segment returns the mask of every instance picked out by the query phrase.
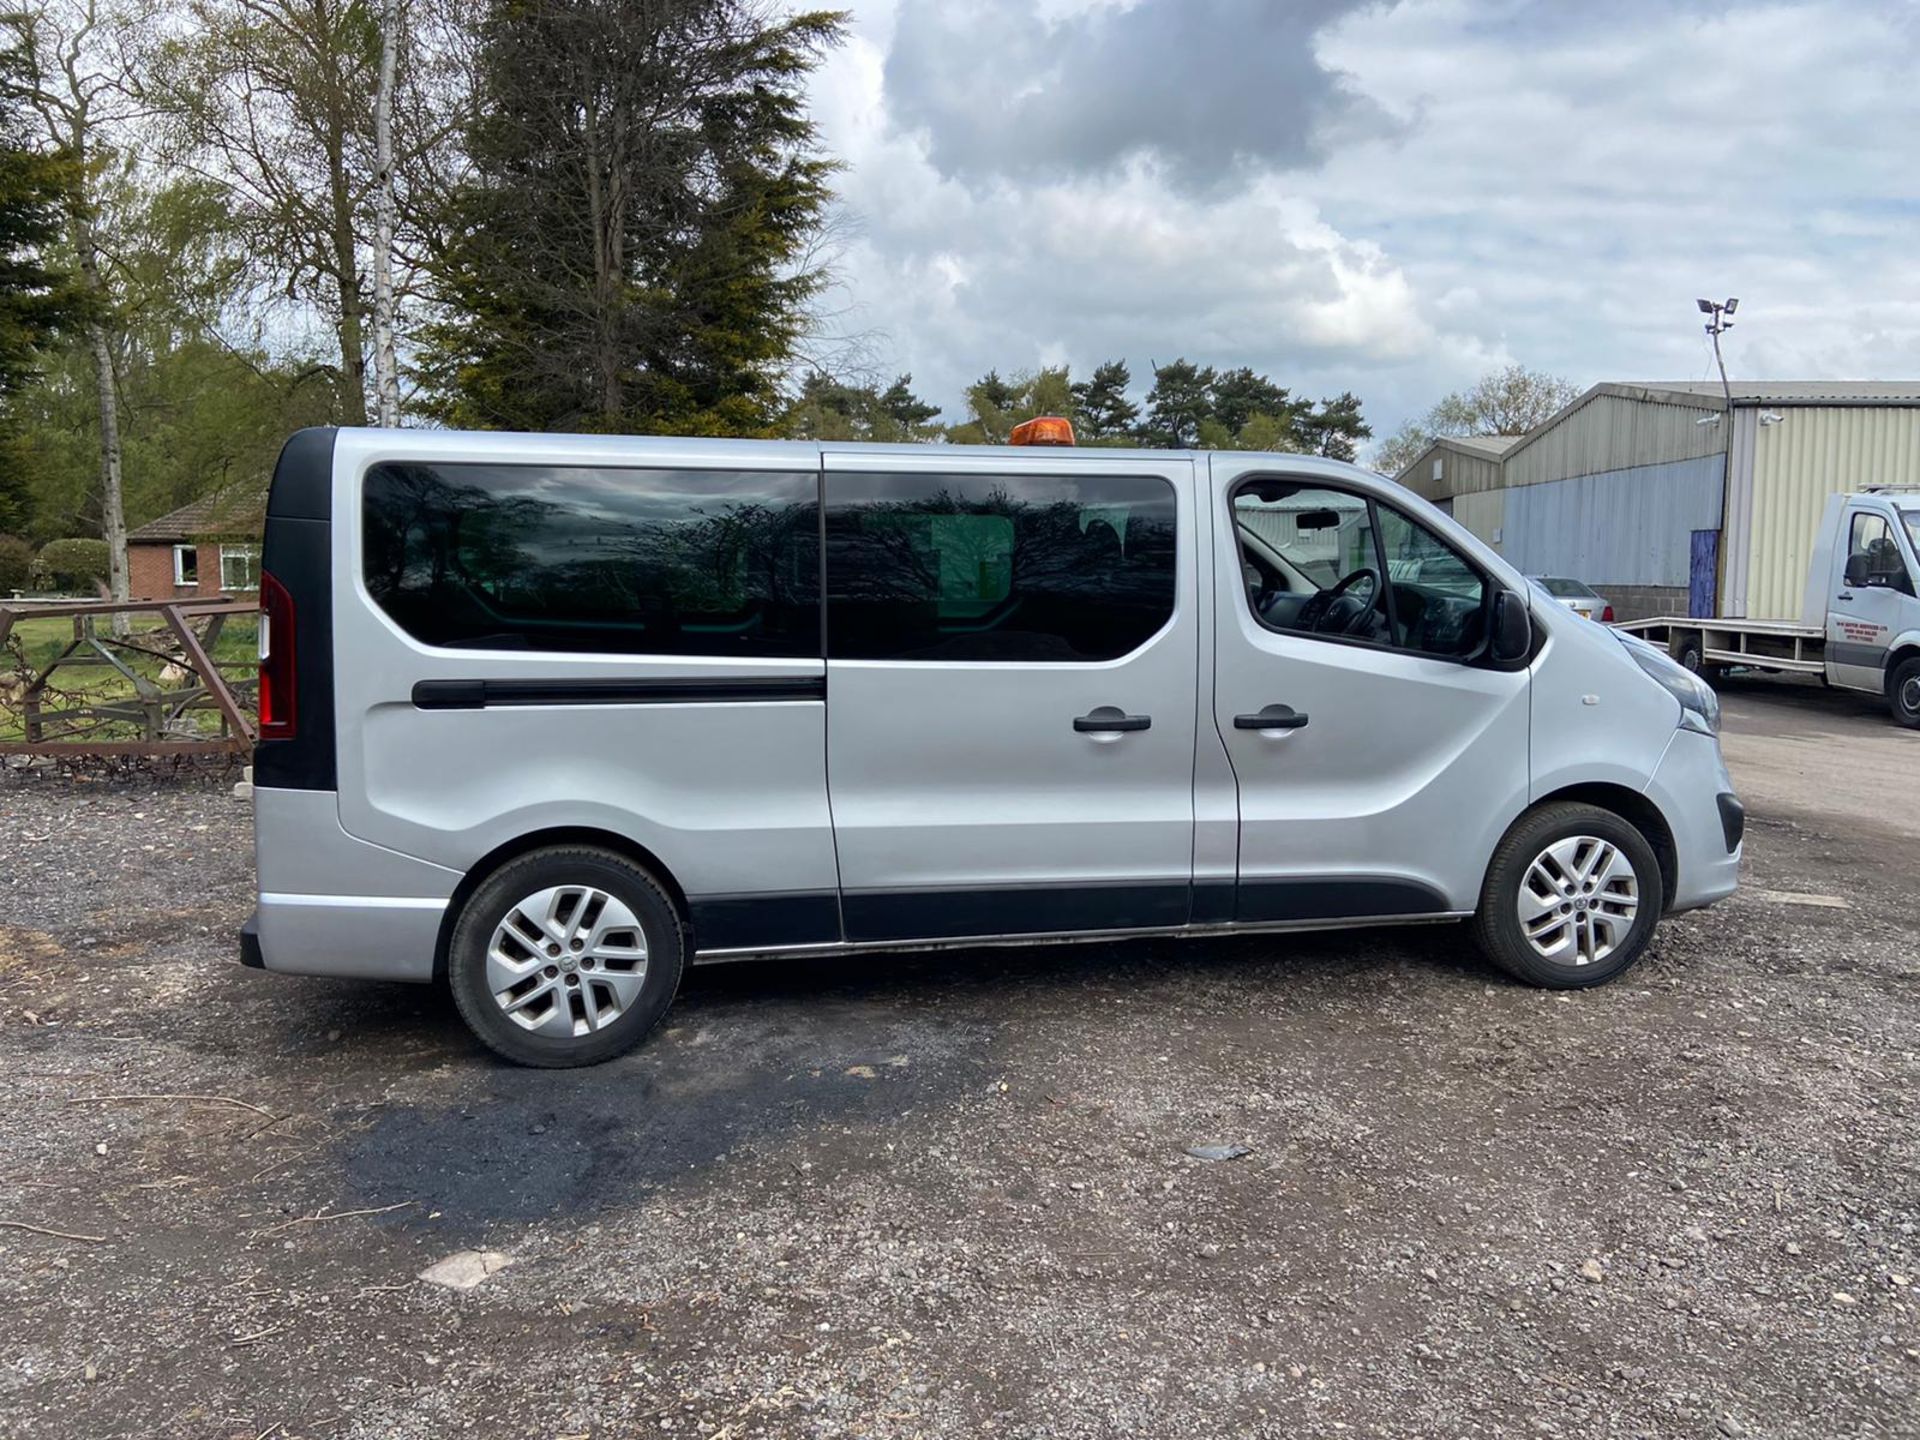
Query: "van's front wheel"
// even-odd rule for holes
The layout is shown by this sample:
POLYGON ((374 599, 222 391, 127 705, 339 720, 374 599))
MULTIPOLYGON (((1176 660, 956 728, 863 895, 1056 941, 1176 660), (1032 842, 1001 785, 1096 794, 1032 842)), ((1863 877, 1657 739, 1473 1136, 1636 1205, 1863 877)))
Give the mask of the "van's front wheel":
POLYGON ((1920 657, 1914 657, 1904 661, 1891 672, 1887 684, 1887 692, 1895 720, 1905 727, 1920 729, 1920 657))
POLYGON ((473 1032, 493 1051, 521 1065, 558 1068, 598 1063, 631 1049, 657 1024, 676 992, 684 964, 685 933, 672 903, 653 877, 613 851, 564 845, 532 851, 501 866, 469 896, 451 936, 447 975, 456 1007, 473 1032))
POLYGON ((1583 803, 1554 803, 1522 815, 1495 851, 1472 924, 1476 942, 1489 959, 1520 980, 1552 989, 1582 988, 1603 983, 1629 968, 1642 954, 1665 906, 1664 880, 1651 846, 1633 825, 1613 812, 1583 803))

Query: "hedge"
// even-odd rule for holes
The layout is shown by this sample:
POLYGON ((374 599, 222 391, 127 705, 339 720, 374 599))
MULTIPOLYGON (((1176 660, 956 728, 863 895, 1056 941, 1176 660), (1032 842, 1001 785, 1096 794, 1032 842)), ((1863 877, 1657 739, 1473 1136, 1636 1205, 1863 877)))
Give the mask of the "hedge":
POLYGON ((33 579, 38 584, 61 590, 90 593, 107 578, 109 570, 109 551, 105 541, 91 538, 67 538, 50 541, 40 549, 32 568, 33 579))

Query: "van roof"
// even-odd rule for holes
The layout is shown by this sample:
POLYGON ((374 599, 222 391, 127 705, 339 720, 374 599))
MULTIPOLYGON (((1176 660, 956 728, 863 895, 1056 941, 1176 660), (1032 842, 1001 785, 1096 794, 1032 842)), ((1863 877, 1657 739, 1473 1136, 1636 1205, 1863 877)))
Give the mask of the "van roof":
POLYGON ((1352 463, 1321 456, 1294 453, 1122 448, 1085 444, 1070 447, 850 442, 804 440, 722 439, 699 437, 577 434, 358 427, 337 430, 338 441, 357 448, 449 458, 447 451, 499 451, 523 462, 537 454, 578 456, 584 459, 611 455, 632 456, 659 453, 765 463, 797 452, 809 455, 903 456, 924 460, 931 455, 1014 461, 1027 468, 1044 468, 1060 461, 1075 463, 1144 460, 1184 460, 1201 462, 1215 453, 1239 460, 1258 459, 1309 472, 1350 474, 1356 470, 1374 479, 1385 478, 1352 463))

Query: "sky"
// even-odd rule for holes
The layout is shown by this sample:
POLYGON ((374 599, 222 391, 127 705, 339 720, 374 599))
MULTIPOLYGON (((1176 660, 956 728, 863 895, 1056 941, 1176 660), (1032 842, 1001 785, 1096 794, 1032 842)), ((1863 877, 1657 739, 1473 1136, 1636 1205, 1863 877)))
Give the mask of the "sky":
POLYGON ((1777 379, 1920 378, 1920 5, 1907 0, 1764 4, 1637 0, 850 0, 852 33, 815 76, 811 101, 824 148, 843 162, 829 327, 883 377, 910 370, 917 391, 961 419, 963 387, 983 372, 1126 359, 1143 393, 1154 361, 1252 366, 1302 394, 1358 393, 1379 437, 1490 370, 1517 362, 1578 381, 1706 379, 1714 372, 1695 297, 1741 299, 1726 358, 1734 376, 1777 379))

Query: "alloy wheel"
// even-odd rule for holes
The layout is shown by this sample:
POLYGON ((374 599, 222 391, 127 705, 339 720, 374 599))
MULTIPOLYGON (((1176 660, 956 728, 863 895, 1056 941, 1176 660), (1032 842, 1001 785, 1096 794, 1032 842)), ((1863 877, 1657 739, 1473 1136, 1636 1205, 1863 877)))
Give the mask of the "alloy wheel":
POLYGON ((597 1032, 616 1022, 638 1000, 647 971, 646 937, 637 917, 623 901, 603 890, 588 886, 553 886, 535 892, 511 907, 495 928, 486 957, 487 987, 502 1012, 525 1030, 546 1036, 577 1037, 597 1032))
POLYGON ((1554 842, 1536 856, 1526 871, 1517 899, 1516 912, 1528 945, 1541 957, 1560 965, 1583 966, 1603 960, 1627 939, 1639 909, 1639 879, 1623 849, 1609 841, 1583 834, 1554 842))

